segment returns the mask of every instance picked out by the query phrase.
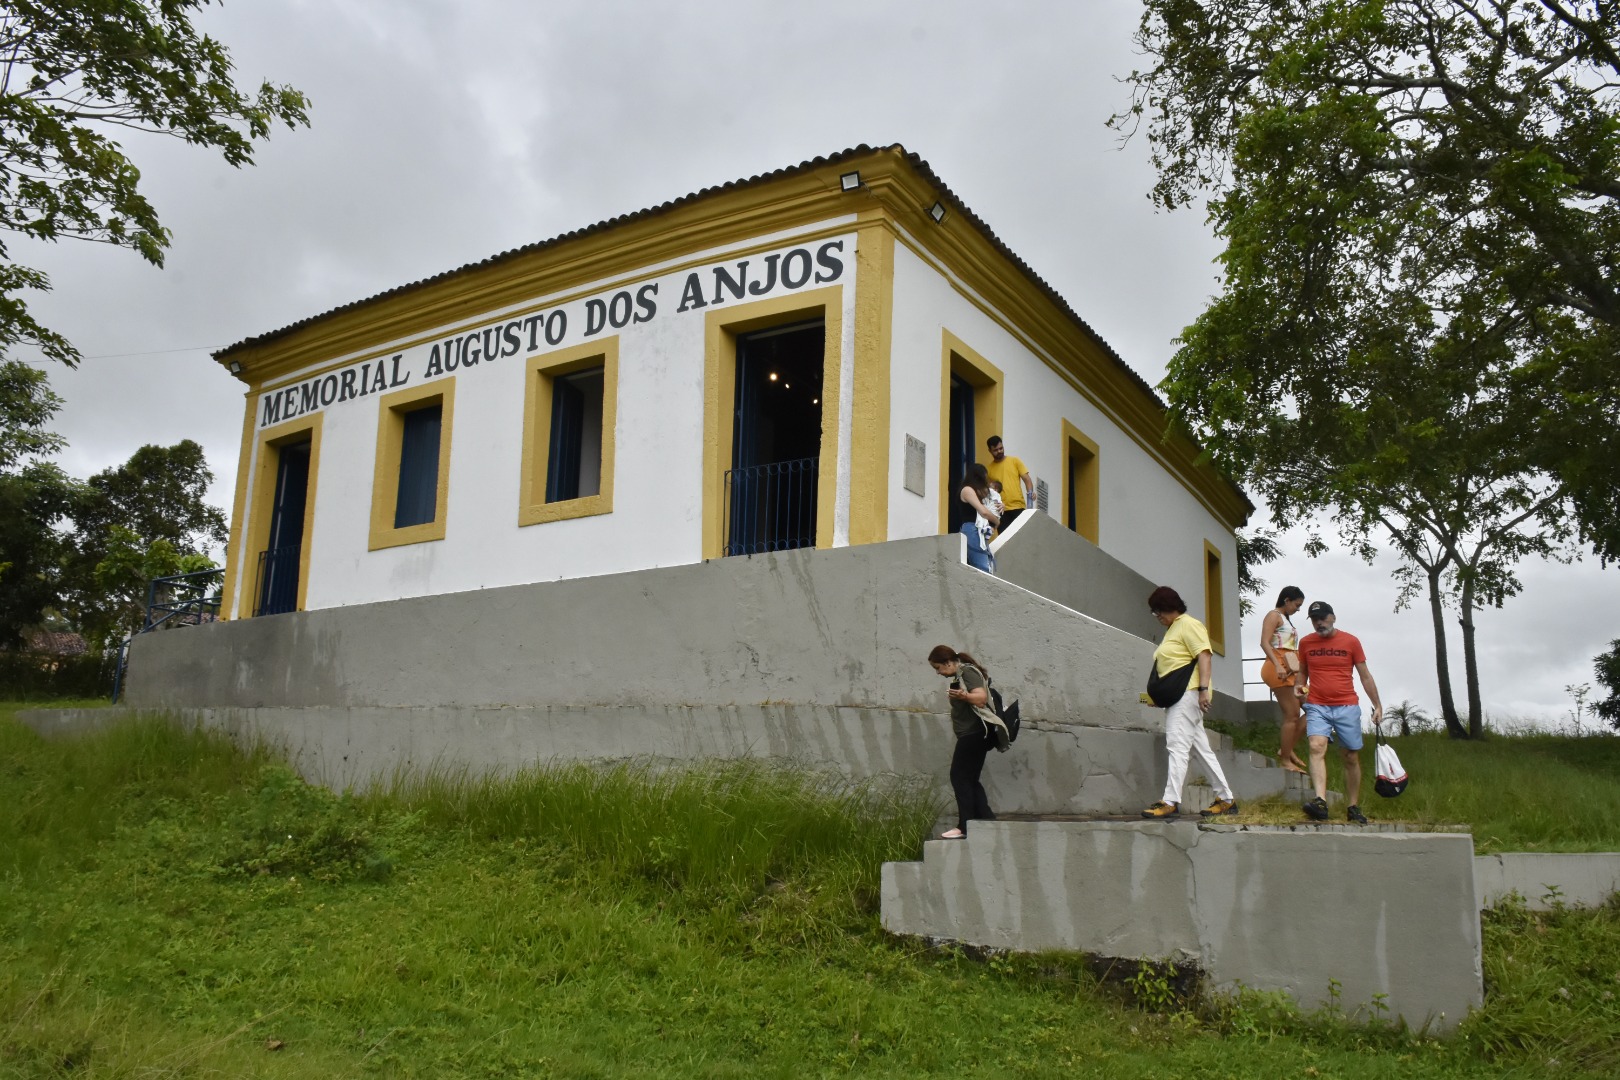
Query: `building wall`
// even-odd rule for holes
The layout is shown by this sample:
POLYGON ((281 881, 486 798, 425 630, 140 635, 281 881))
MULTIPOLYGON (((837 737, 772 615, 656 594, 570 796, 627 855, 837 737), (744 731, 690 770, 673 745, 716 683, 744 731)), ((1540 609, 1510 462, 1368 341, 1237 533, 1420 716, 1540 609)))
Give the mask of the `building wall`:
POLYGON ((1129 422, 1110 413, 1107 393, 1062 373, 971 289, 923 257, 908 234, 840 218, 700 252, 561 294, 542 295, 292 372, 250 393, 238 518, 232 541, 231 616, 251 613, 271 470, 257 467, 266 432, 286 420, 299 387, 333 383, 342 372, 388 367, 391 381, 453 386, 442 539, 378 547, 373 489, 393 481, 377 469, 381 407, 374 392, 318 408, 319 440, 300 606, 308 610, 694 563, 715 555, 718 474, 730 463, 716 430, 729 442, 732 385, 712 368, 716 317, 821 294, 830 306, 821 483, 824 493, 817 546, 935 535, 941 528, 944 370, 951 348, 970 352, 998 374, 1003 409, 997 423, 1011 450, 1050 485, 1053 516, 1063 521, 1065 424, 1096 442, 1099 467, 1099 549, 1154 582, 1174 585, 1203 620, 1205 545, 1221 555, 1227 647, 1217 658, 1217 685, 1242 685, 1233 534, 1129 422), (524 525, 519 520, 529 359, 612 340, 617 358, 611 512, 524 525), (561 312, 567 332, 506 356, 434 375, 431 357, 467 333, 561 312), (812 276, 792 290, 778 273, 773 287, 739 300, 721 294, 711 270, 748 261, 754 272, 796 248, 816 253, 812 276), (857 339, 870 343, 877 320, 857 300, 862 265, 881 265, 874 282, 892 274, 885 367, 857 370, 857 339), (616 296, 635 296, 634 317, 623 326, 588 335, 588 313, 616 296), (922 496, 905 489, 907 435, 927 446, 922 496), (872 378, 888 388, 887 425, 873 415, 872 378), (688 302, 691 278, 697 278, 704 303, 688 302))
MULTIPOLYGON (((1010 320, 978 303, 972 294, 903 243, 896 246, 893 307, 890 538, 926 535, 940 531, 939 462, 949 450, 941 429, 944 335, 947 331, 1004 373, 1002 435, 1009 453, 1021 458, 1034 476, 1049 482, 1051 516, 1064 523, 1063 465, 1065 420, 1096 442, 1099 471, 1099 548, 1146 578, 1178 589, 1193 615, 1208 622, 1204 588, 1205 542, 1220 551, 1226 631, 1225 656, 1215 656, 1215 682, 1239 694, 1242 681, 1235 541, 1231 529, 1098 402, 1087 397, 1010 330, 1010 320), (903 489, 907 433, 927 443, 926 496, 903 489)), ((989 461, 983 442, 991 432, 976 432, 978 461, 989 461)))
MULTIPOLYGON (((652 267, 621 281, 597 283, 564 296, 540 296, 511 308, 479 314, 409 341, 389 342, 292 374, 248 396, 250 434, 241 464, 245 475, 264 484, 274 476, 258 477, 259 433, 268 428, 263 399, 326 372, 396 355, 413 388, 427 381, 455 382, 444 539, 369 550, 380 409, 374 393, 329 404, 320 410, 321 446, 313 498, 304 609, 316 609, 697 562, 704 556, 701 483, 704 437, 706 323, 710 312, 829 287, 839 291, 838 350, 843 362, 823 374, 837 392, 838 408, 824 421, 837 424, 838 463, 832 478, 840 504, 833 528, 834 543, 847 543, 852 312, 856 281, 855 236, 836 222, 699 253, 677 266, 652 267), (523 526, 518 521, 527 357, 616 336, 618 361, 612 513, 523 526), (568 333, 553 345, 539 339, 540 347, 426 379, 432 349, 458 334, 557 309, 567 313, 568 333), (779 274, 774 288, 738 301, 729 295, 716 303, 710 266, 748 259, 756 276, 768 256, 807 246, 813 254, 830 241, 842 268, 836 278, 821 264, 800 290, 787 289, 779 274), (638 295, 645 285, 656 284, 656 316, 586 338, 587 307, 625 290, 638 295), (680 312, 684 284, 693 271, 699 274, 708 304, 680 312)), ((257 557, 252 528, 237 528, 237 549, 230 552, 237 616, 251 614, 257 557)), ((263 501, 250 480, 244 506, 261 507, 263 501)))

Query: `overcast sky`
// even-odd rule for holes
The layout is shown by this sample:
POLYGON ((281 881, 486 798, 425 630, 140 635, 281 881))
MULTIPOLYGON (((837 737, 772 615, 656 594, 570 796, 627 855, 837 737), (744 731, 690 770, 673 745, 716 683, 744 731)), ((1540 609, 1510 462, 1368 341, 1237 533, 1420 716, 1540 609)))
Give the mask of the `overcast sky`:
MULTIPOLYGON (((864 3, 525 3, 490 0, 297 0, 234 4, 205 13, 201 25, 231 48, 244 85, 266 78, 295 85, 312 97, 311 129, 277 132, 250 169, 233 170, 205 152, 153 137, 125 140, 174 243, 162 271, 129 252, 80 243, 46 246, 13 241, 13 257, 51 273, 57 291, 34 302, 37 316, 75 341, 87 358, 79 371, 52 370, 54 388, 68 401, 56 426, 71 442, 61 461, 80 477, 123 461, 143 442, 201 441, 217 479, 212 499, 229 510, 242 422, 242 387, 209 360, 208 351, 418 278, 711 186, 865 143, 901 143, 917 154, 1151 383, 1162 378, 1175 336, 1217 289, 1216 246, 1198 211, 1157 214, 1144 196, 1153 179, 1144 144, 1121 146, 1104 121, 1130 100, 1120 78, 1141 62, 1130 42, 1138 8, 1125 0, 1086 4, 864 3)), ((1478 618, 1486 711, 1505 717, 1562 718, 1569 706, 1566 684, 1592 682, 1592 657, 1620 634, 1620 570, 1585 563, 1523 566, 1524 595, 1478 618)), ((1407 698, 1433 712, 1438 701, 1427 610, 1394 613, 1393 558, 1369 567, 1343 554, 1308 560, 1290 535, 1284 562, 1264 570, 1272 591, 1291 582, 1336 605, 1341 626, 1361 635, 1387 705, 1407 698)), ((1245 627, 1245 653, 1257 653, 1257 623, 1245 627)), ((1461 693, 1460 648, 1453 625, 1454 668, 1461 693)), ((1018 452, 1016 418, 1008 417, 1008 446, 1018 452)))

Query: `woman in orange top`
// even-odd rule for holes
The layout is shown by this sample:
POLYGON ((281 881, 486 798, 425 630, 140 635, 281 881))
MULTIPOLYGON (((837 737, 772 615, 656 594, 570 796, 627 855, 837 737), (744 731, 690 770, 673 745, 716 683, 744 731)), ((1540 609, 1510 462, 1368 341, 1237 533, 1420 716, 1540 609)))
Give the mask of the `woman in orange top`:
POLYGON ((1261 629, 1261 646, 1266 656, 1270 670, 1261 673, 1278 701, 1283 714, 1279 760, 1283 768, 1300 773, 1308 772, 1306 764, 1298 755, 1297 749, 1305 734, 1300 698, 1296 691, 1300 668, 1298 656, 1298 635, 1290 617, 1298 612, 1304 601, 1304 592, 1294 585, 1281 589, 1275 608, 1265 616, 1261 629))

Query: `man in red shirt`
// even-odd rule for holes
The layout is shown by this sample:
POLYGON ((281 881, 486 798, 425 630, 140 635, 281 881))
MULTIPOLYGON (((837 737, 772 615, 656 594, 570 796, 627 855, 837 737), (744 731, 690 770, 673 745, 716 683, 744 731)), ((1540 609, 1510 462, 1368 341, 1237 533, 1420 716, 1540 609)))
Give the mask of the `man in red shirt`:
POLYGON ((1318 601, 1311 604, 1307 614, 1316 632, 1301 639, 1298 654, 1302 672, 1297 693, 1309 687, 1304 707, 1310 751, 1309 769, 1316 796, 1302 806, 1306 815, 1315 820, 1326 820, 1330 814, 1326 800, 1326 752, 1331 736, 1338 738, 1344 763, 1348 821, 1366 825, 1367 821, 1359 806, 1361 768, 1359 753, 1363 744, 1361 725, 1362 712, 1350 674, 1354 670, 1373 706, 1372 719, 1375 725, 1381 724, 1382 708, 1378 689, 1370 673, 1362 645, 1354 635, 1336 629, 1336 617, 1330 604, 1318 601))

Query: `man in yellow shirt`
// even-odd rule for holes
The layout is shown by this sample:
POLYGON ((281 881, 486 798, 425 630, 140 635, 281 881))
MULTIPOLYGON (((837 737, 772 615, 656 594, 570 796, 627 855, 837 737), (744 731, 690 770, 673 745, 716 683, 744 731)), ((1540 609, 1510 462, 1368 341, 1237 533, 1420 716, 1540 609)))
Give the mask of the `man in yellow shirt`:
POLYGON ((1025 509, 1035 502, 1035 481, 1020 458, 1007 455, 1000 435, 991 435, 986 444, 993 461, 985 467, 990 479, 1001 483, 1006 512, 1001 517, 999 532, 1005 532, 1025 509))

